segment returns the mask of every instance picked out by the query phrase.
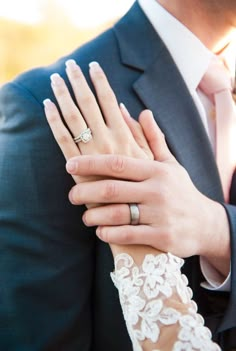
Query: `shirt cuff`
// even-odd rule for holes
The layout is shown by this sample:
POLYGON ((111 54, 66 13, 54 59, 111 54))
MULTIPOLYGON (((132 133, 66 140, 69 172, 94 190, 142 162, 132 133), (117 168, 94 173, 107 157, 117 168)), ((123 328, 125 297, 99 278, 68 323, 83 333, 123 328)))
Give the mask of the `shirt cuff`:
POLYGON ((201 283, 201 286, 209 290, 220 291, 230 291, 231 277, 231 268, 228 275, 224 281, 222 276, 204 257, 200 257, 200 265, 202 273, 204 276, 206 280, 205 282, 201 283))

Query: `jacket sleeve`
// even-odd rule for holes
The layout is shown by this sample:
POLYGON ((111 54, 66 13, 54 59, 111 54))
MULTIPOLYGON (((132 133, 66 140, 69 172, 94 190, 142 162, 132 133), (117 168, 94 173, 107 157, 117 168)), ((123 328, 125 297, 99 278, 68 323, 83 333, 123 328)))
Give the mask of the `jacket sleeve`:
MULTIPOLYGON (((0 349, 9 351, 30 350, 89 350, 91 341, 91 308, 90 300, 93 275, 93 262, 94 236, 83 224, 81 218, 84 207, 73 207, 68 200, 68 193, 73 183, 71 177, 65 173, 65 161, 49 130, 44 114, 41 101, 37 101, 30 91, 17 82, 4 85, 0 91, 0 281, 0 349)), ((37 86, 37 76, 34 82, 37 86)))
MULTIPOLYGON (((236 323, 236 260, 235 256, 236 250, 236 206, 231 204, 224 204, 225 209, 228 217, 230 227, 231 243, 231 286, 230 299, 223 321, 220 326, 219 331, 221 331, 235 327, 236 323)), ((234 186, 234 179, 233 182, 232 186, 234 186)), ((233 201, 231 202, 234 202, 234 198, 233 201)))

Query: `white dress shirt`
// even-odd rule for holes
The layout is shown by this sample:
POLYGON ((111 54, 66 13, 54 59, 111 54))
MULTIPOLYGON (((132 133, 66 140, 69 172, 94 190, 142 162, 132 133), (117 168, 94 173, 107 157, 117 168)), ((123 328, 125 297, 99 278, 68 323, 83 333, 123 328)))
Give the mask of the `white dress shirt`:
MULTIPOLYGON (((157 0, 139 0, 139 4, 156 31, 162 39, 174 60, 196 105, 210 141, 214 152, 215 152, 215 129, 214 122, 211 116, 213 108, 212 102, 197 88, 200 82, 207 69, 214 54, 186 27, 158 3, 157 0)), ((230 287, 231 273, 222 284, 222 276, 205 259, 201 257, 200 262, 202 272, 207 282, 201 283, 205 288, 214 290, 229 291, 230 287)), ((231 72, 233 78, 235 75, 235 43, 230 43, 227 50, 223 54, 224 61, 231 72)))

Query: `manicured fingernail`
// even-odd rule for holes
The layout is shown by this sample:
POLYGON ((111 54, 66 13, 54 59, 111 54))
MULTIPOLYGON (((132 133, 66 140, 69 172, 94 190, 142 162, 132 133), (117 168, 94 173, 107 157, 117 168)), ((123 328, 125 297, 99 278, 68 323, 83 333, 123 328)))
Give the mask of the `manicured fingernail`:
POLYGON ((94 61, 90 63, 89 64, 90 69, 94 72, 101 72, 102 70, 98 62, 94 61))
POLYGON ((54 107, 54 105, 50 99, 45 99, 43 102, 45 109, 50 110, 52 110, 54 107))
POLYGON ((66 67, 70 70, 73 71, 78 69, 78 66, 75 60, 71 59, 69 61, 68 59, 65 63, 66 67))
POLYGON ((87 225, 86 218, 86 212, 85 212, 82 217, 83 222, 86 226, 87 225))
POLYGON ((153 119, 154 119, 154 116, 152 111, 150 109, 150 114, 153 119))
POLYGON ((66 164, 66 169, 68 172, 69 173, 73 174, 73 172, 76 172, 77 168, 77 163, 75 161, 71 161, 69 160, 66 164))
POLYGON ((58 73, 55 73, 51 75, 50 78, 52 83, 57 86, 62 84, 63 80, 62 79, 58 73))
POLYGON ((75 205, 76 204, 73 198, 73 191, 70 191, 68 196, 69 200, 71 203, 71 204, 75 205))
POLYGON ((101 227, 97 227, 96 231, 96 235, 101 239, 101 227))
POLYGON ((120 103, 120 107, 126 115, 130 117, 130 114, 128 110, 124 104, 125 103, 120 103))

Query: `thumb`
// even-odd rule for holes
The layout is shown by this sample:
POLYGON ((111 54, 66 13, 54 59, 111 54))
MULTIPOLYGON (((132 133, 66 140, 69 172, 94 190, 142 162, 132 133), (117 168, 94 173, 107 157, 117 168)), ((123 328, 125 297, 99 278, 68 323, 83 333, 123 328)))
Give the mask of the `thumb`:
POLYGON ((161 162, 164 161, 175 160, 174 156, 171 153, 166 143, 164 134, 158 126, 153 116, 153 113, 149 110, 146 110, 142 111, 139 117, 139 122, 141 125, 143 129, 144 134, 154 156, 154 159, 161 162))

